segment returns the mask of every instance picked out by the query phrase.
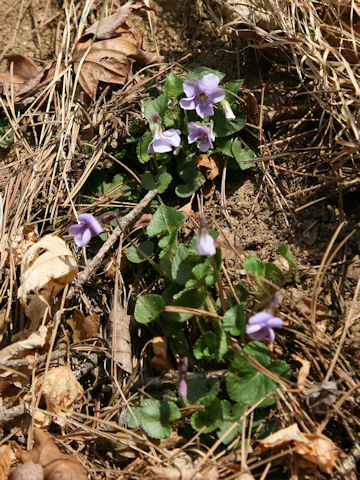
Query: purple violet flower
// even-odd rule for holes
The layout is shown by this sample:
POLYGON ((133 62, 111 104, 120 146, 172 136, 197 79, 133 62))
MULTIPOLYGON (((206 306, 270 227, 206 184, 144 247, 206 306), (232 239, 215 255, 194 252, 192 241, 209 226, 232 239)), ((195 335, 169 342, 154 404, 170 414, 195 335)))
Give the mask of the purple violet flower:
POLYGON ((181 141, 180 135, 181 131, 176 129, 170 129, 164 132, 161 123, 161 118, 159 114, 155 113, 152 117, 150 121, 150 128, 153 138, 148 147, 147 152, 148 154, 163 153, 172 151, 173 148, 179 146, 181 141))
POLYGON ((179 380, 178 387, 178 391, 179 397, 183 399, 184 401, 187 397, 188 387, 187 374, 188 362, 186 357, 184 358, 180 358, 178 361, 178 376, 179 380))
POLYGON ((83 223, 70 226, 68 229, 69 234, 74 235, 74 241, 78 247, 82 247, 88 244, 93 236, 99 235, 103 230, 100 224, 93 215, 88 213, 78 215, 78 220, 83 223))
POLYGON ((282 328, 284 324, 282 320, 265 311, 262 311, 250 317, 246 330, 246 334, 253 340, 263 341, 263 340, 268 337, 269 343, 273 343, 275 339, 275 335, 274 328, 282 328))
POLYGON ((225 91, 219 87, 219 78, 214 74, 210 73, 205 75, 200 79, 192 78, 184 82, 183 87, 184 92, 187 98, 180 99, 180 106, 185 110, 196 110, 197 114, 202 118, 214 115, 213 105, 219 102, 225 98, 225 91))
POLYGON ((205 125, 198 125, 192 121, 188 125, 189 134, 188 137, 188 144, 194 143, 197 139, 201 141, 197 144, 198 149, 202 152, 206 152, 210 149, 213 149, 213 144, 212 142, 216 139, 212 131, 213 123, 212 120, 209 124, 205 125))
POLYGON ((200 219, 200 232, 198 237, 196 241, 196 250, 198 254, 205 256, 212 256, 216 254, 215 242, 212 236, 210 235, 206 226, 205 218, 203 214, 201 214, 200 219))

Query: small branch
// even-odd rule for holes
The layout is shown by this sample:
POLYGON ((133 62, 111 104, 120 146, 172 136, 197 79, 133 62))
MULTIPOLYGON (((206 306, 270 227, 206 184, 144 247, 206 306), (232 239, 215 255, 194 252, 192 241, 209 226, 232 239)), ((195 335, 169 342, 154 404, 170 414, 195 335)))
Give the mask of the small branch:
POLYGON ((67 298, 68 301, 72 299, 75 295, 82 287, 84 283, 88 280, 90 276, 100 265, 108 252, 113 246, 118 238, 122 234, 122 230, 126 229, 136 222, 145 208, 153 199, 156 195, 156 191, 149 191, 145 196, 133 210, 119 220, 119 226, 117 226, 98 252, 82 272, 78 274, 75 279, 74 284, 70 289, 67 298))

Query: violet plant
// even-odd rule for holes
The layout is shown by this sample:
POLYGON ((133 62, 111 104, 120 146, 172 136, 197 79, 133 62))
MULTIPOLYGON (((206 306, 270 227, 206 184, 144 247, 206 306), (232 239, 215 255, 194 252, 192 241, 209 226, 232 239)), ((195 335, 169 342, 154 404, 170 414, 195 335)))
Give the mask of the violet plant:
POLYGON ((170 73, 160 87, 151 89, 151 98, 144 103, 144 115, 149 126, 140 138, 135 136, 131 139, 127 139, 128 144, 136 142, 136 154, 143 170, 141 177, 142 186, 147 190, 154 189, 162 193, 168 188, 174 188, 176 195, 182 198, 189 197, 205 183, 206 179, 196 165, 196 158, 203 153, 216 157, 220 166, 227 159, 229 168, 247 169, 255 165, 251 161, 254 157, 253 150, 243 144, 239 136, 247 121, 245 112, 238 103, 237 96, 242 84, 241 80, 223 83, 224 74, 204 67, 200 67, 184 77, 170 73))
MULTIPOLYGON (((238 284, 229 289, 222 283, 221 270, 222 263, 221 248, 216 246, 217 233, 205 221, 205 217, 201 216, 198 230, 188 245, 179 241, 179 233, 184 223, 185 217, 180 211, 160 205, 146 229, 147 237, 137 248, 129 247, 125 252, 128 259, 135 263, 146 263, 146 259, 139 254, 142 245, 147 248, 146 255, 152 259, 149 269, 155 268, 154 273, 162 272, 158 283, 162 285, 161 293, 151 293, 139 296, 135 302, 134 315, 140 328, 151 331, 151 335, 166 336, 172 352, 176 353, 178 374, 177 389, 172 392, 166 391, 166 401, 157 393, 158 400, 138 402, 132 410, 140 425, 149 436, 160 438, 170 434, 172 420, 184 426, 189 422, 194 430, 207 434, 214 432, 226 445, 239 437, 242 429, 241 417, 245 408, 256 405, 254 421, 254 429, 267 418, 268 407, 275 403, 280 384, 272 379, 276 376, 288 379, 291 371, 283 360, 272 358, 269 347, 276 339, 275 329, 286 336, 285 323, 276 310, 280 303, 278 291, 298 276, 294 258, 286 246, 280 246, 277 253, 287 261, 288 271, 282 271, 272 263, 263 262, 255 257, 248 257, 243 264, 248 274, 247 285, 238 284), (220 370, 227 372, 223 378, 210 378, 193 372, 220 370), (251 356, 272 374, 271 378, 248 362, 251 356), (180 407, 185 405, 196 409, 190 416, 181 416, 180 407), (236 427, 227 435, 223 436, 236 421, 236 427), (161 411, 170 413, 165 420, 161 411)), ((128 426, 136 426, 131 420, 128 426)))

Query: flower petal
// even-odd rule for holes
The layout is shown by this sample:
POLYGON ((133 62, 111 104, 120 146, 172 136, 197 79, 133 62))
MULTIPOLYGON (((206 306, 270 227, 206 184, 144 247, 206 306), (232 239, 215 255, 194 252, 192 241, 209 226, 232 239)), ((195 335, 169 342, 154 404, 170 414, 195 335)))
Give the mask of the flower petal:
POLYGON ((88 244, 90 241, 92 237, 92 234, 90 228, 86 227, 83 231, 84 232, 79 232, 76 236, 75 234, 74 242, 75 242, 77 246, 82 247, 88 244))
POLYGON ((206 231, 201 231, 196 241, 196 249, 198 253, 199 254, 205 256, 212 256, 216 254, 216 250, 215 243, 213 238, 207 231, 207 229, 202 229, 206 231))
POLYGON ((204 75, 198 83, 198 88, 200 92, 204 92, 207 95, 215 89, 216 89, 220 88, 218 87, 220 80, 218 76, 212 73, 211 73, 204 75))
POLYGON ((248 331, 248 328, 246 331, 247 336, 253 340, 262 341, 267 337, 267 331, 264 330, 266 329, 260 329, 259 331, 255 332, 248 331))
POLYGON ((273 343, 275 339, 275 333, 273 329, 271 328, 267 328, 267 336, 269 340, 269 343, 273 343))
POLYGON ((267 321, 266 324, 268 327, 273 328, 281 328, 284 326, 284 322, 280 318, 274 317, 273 317, 267 321))
POLYGON ((199 91, 198 88, 200 81, 199 79, 193 78, 188 80, 184 81, 183 86, 183 90, 185 94, 188 98, 195 97, 199 91))
POLYGON ((267 322, 272 316, 268 313, 264 311, 262 311, 250 317, 249 321, 248 322, 249 325, 254 325, 256 324, 263 325, 263 326, 267 324, 267 322))
POLYGON ((189 98, 191 99, 184 98, 180 100, 180 104, 181 108, 185 109, 186 110, 191 110, 195 109, 195 97, 189 98))
POLYGON ((93 235, 97 235, 101 233, 102 233, 103 229, 99 223, 93 215, 88 213, 86 213, 78 215, 78 219, 89 227, 93 235))

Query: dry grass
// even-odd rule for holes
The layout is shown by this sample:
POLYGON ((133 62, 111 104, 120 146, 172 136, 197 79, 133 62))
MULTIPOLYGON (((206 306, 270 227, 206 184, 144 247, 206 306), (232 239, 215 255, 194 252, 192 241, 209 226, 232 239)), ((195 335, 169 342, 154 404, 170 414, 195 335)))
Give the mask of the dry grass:
MULTIPOLYGON (((11 159, 0 167, 3 176, 0 212, 2 281, 0 291, 1 313, 1 334, 10 338, 27 327, 26 320, 17 300, 18 272, 10 249, 21 226, 37 223, 41 235, 52 229, 62 237, 75 214, 85 212, 87 207, 80 202, 79 192, 91 173, 108 157, 107 147, 118 138, 120 130, 125 136, 130 115, 139 115, 139 102, 145 93, 145 86, 138 75, 111 99, 103 94, 95 104, 89 105, 79 93, 70 62, 72 47, 85 28, 90 12, 94 13, 95 2, 88 0, 80 11, 71 1, 63 15, 63 32, 58 57, 59 70, 54 79, 45 89, 22 105, 21 112, 15 108, 14 93, 10 89, 0 101, 15 133, 16 140, 11 159), (82 154, 83 136, 90 132, 93 149, 90 158, 82 154), (66 69, 60 69, 60 61, 65 61, 66 69)), ((104 255, 96 262, 85 267, 86 261, 78 251, 78 257, 84 266, 85 281, 94 273, 88 294, 78 283, 79 290, 65 290, 59 302, 43 320, 51 329, 51 339, 46 351, 36 359, 32 377, 65 359, 70 361, 78 379, 84 382, 86 409, 63 418, 66 423, 66 433, 61 439, 65 452, 73 453, 74 444, 80 459, 94 478, 155 478, 154 467, 174 466, 174 458, 185 452, 200 461, 194 466, 205 477, 215 464, 221 479, 239 479, 239 468, 248 468, 263 480, 287 457, 291 470, 296 464, 296 458, 288 451, 275 455, 253 453, 245 441, 251 434, 244 425, 240 455, 231 445, 225 449, 217 439, 212 446, 201 445, 199 433, 185 443, 175 435, 164 441, 150 441, 141 431, 124 428, 120 424, 121 413, 131 402, 136 388, 143 393, 142 365, 147 354, 147 345, 140 351, 134 350, 134 373, 129 376, 123 375, 112 357, 108 332, 104 331, 103 337, 72 345, 63 324, 70 310, 79 306, 90 312, 99 312, 109 319, 115 305, 126 308, 129 292, 119 272, 123 238, 118 231, 112 258, 118 270, 116 276, 104 285, 95 275, 97 268, 104 267, 104 255), (93 370, 101 395, 93 399, 93 386, 86 383, 86 375, 93 370)), ((295 67, 306 88, 327 115, 322 115, 319 127, 327 140, 331 156, 320 141, 330 166, 353 181, 355 168, 344 164, 356 159, 360 136, 357 130, 360 75, 357 70, 359 38, 355 28, 356 5, 352 2, 341 7, 335 2, 278 2, 271 2, 271 17, 277 26, 270 30, 248 22, 247 18, 236 19, 232 24, 240 23, 252 28, 264 42, 258 45, 282 48, 293 55, 295 67), (340 145, 342 149, 334 155, 334 144, 340 145)), ((335 257, 352 233, 339 240, 342 225, 334 235, 317 271, 310 311, 304 311, 289 297, 285 297, 283 314, 291 322, 286 335, 280 335, 278 356, 290 358, 293 353, 312 364, 313 370, 305 385, 306 390, 331 379, 338 382, 337 401, 330 411, 323 416, 307 405, 304 393, 295 382, 284 382, 276 410, 272 414, 282 427, 296 421, 304 432, 322 433, 331 422, 330 431, 337 443, 336 429, 347 432, 351 445, 347 458, 356 459, 360 421, 356 412, 359 377, 351 362, 351 350, 347 350, 348 335, 359 316, 356 312, 360 283, 355 290, 353 300, 344 319, 339 319, 333 335, 322 330, 317 323, 317 300, 325 277, 335 257)), ((33 423, 34 412, 44 412, 27 384, 6 400, 0 414, 0 422, 11 435, 20 435, 24 426, 15 426, 21 414, 29 413, 33 423), (32 399, 28 406, 23 403, 24 397, 32 399)), ((339 462, 336 468, 338 475, 350 475, 339 462)), ((9 369, 21 369, 24 365, 20 362, 3 366, 9 369)), ((113 199, 99 198, 100 207, 108 206, 113 199)), ((254 407, 244 414, 252 422, 254 407)), ((134 204, 123 204, 125 215, 134 204)), ((170 384, 174 385, 176 378, 170 375, 170 384)), ((268 181, 277 188, 271 176, 268 181)), ((293 479, 299 478, 293 468, 293 479)), ((143 289, 149 287, 143 279, 143 289)), ((190 415, 184 408, 183 416, 190 415)))

